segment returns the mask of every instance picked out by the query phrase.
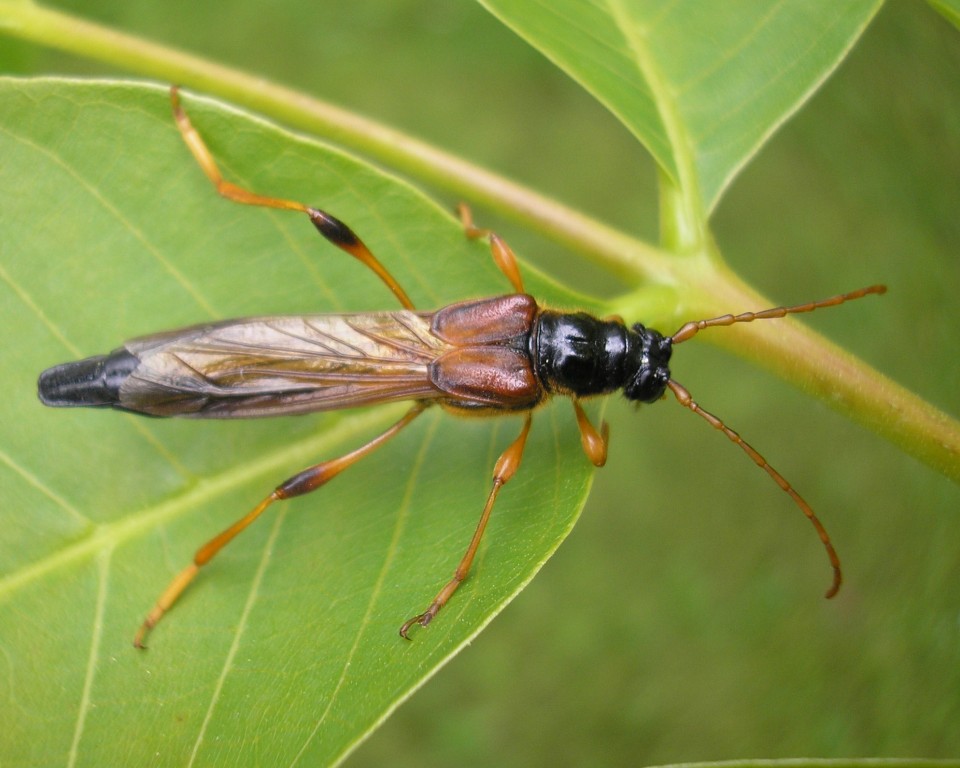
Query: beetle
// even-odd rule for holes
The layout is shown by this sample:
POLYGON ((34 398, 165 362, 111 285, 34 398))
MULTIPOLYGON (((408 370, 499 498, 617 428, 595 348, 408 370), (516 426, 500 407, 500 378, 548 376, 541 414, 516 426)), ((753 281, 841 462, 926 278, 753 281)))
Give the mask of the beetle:
POLYGON ((842 580, 840 561, 827 532, 809 505, 771 465, 735 432, 696 403, 686 389, 671 377, 669 365, 673 348, 706 329, 807 312, 886 291, 878 284, 820 301, 689 322, 670 336, 638 323, 543 307, 526 292, 513 251, 495 232, 475 226, 468 206, 460 205, 459 214, 467 238, 487 238, 495 262, 512 285, 513 294, 462 301, 433 311, 418 311, 403 288, 348 226, 328 213, 299 202, 256 194, 224 179, 213 156, 182 107, 176 86, 169 91, 176 125, 193 156, 221 196, 239 203, 305 213, 322 236, 375 272, 403 307, 391 312, 259 317, 211 323, 134 339, 110 353, 50 367, 38 377, 38 397, 48 407, 103 407, 151 416, 197 418, 248 418, 296 414, 399 401, 413 401, 408 411, 387 430, 351 452, 304 469, 283 482, 240 519, 206 543, 162 593, 134 637, 134 645, 142 649, 147 635, 207 563, 275 502, 312 492, 393 438, 432 405, 458 415, 494 416, 512 413, 525 415, 519 436, 500 454, 478 525, 454 573, 424 611, 405 621, 398 632, 406 639, 413 625, 428 626, 468 575, 499 492, 518 470, 535 409, 555 395, 571 399, 585 456, 598 468, 606 462, 609 425, 593 426, 579 401, 620 391, 630 401, 652 404, 671 392, 680 404, 702 417, 745 451, 790 497, 812 523, 828 554, 834 576, 826 597, 836 595, 842 580))

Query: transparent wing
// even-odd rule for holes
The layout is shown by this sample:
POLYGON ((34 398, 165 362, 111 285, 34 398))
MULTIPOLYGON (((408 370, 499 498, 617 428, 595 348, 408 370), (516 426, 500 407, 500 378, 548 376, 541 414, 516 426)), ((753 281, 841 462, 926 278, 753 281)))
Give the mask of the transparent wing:
POLYGON ((141 361, 120 388, 120 407, 157 416, 182 416, 216 418, 239 418, 296 414, 411 399, 432 399, 444 396, 429 383, 428 364, 451 347, 429 331, 432 314, 401 311, 389 313, 267 317, 228 321, 145 337, 128 342, 124 347, 141 361))

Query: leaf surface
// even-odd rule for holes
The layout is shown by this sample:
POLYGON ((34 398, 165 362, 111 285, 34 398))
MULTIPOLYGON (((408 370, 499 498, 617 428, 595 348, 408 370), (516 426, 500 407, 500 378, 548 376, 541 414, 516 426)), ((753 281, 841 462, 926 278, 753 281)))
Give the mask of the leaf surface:
MULTIPOLYGON (((246 512, 284 478, 311 464, 356 448, 400 417, 402 405, 358 412, 244 422, 153 420, 103 411, 46 409, 36 400, 36 376, 47 366, 113 349, 129 337, 230 316, 394 309, 396 300, 376 278, 321 239, 302 215, 251 208, 220 199, 189 155, 172 121, 166 90, 140 84, 0 80, 0 281, 6 395, 2 402, 0 622, 4 663, 0 677, 0 722, 17 724, 0 732, 0 751, 11 764, 137 765, 325 764, 338 758, 483 627, 534 574, 571 527, 585 499, 590 477, 569 409, 551 406, 538 413, 522 469, 502 494, 472 575, 434 623, 405 643, 396 633, 403 620, 423 610, 452 573, 476 525, 495 459, 519 431, 520 419, 462 420, 431 410, 388 445, 315 494, 277 505, 209 565, 150 637, 147 653, 131 647, 133 634, 160 591, 202 543, 246 512)), ((482 243, 466 241, 456 220, 409 187, 341 154, 229 109, 185 95, 185 105, 230 179, 263 193, 307 200, 348 221, 423 309, 510 289, 482 243)), ((572 297, 532 276, 532 287, 558 305, 572 297)))
POLYGON ((880 0, 854 0, 826 5, 818 0, 740 0, 724 3, 706 3, 690 0, 665 3, 654 0, 555 0, 533 3, 523 0, 481 0, 482 4, 593 94, 647 147, 665 173, 680 187, 699 198, 703 211, 711 211, 733 178, 773 133, 805 101, 844 58, 881 6, 880 0))

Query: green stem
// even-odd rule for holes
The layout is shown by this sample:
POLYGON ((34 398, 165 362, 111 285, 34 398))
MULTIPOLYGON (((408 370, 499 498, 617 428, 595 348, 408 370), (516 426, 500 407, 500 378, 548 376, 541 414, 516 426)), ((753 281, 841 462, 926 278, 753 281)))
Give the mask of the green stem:
MULTIPOLYGON (((769 370, 882 436, 956 482, 960 482, 960 424, 944 413, 799 322, 779 321, 732 326, 710 337, 714 343, 769 370)), ((764 308, 771 304, 729 271, 725 277, 703 282, 704 267, 700 263, 696 268, 698 286, 684 297, 694 316, 709 317, 727 313, 733 308, 764 308)), ((628 297, 616 303, 613 310, 628 317, 632 314, 632 303, 628 297)), ((863 300, 885 300, 881 296, 863 300)))
MULTIPOLYGON (((293 90, 197 57, 27 2, 0 2, 0 30, 38 43, 105 62, 145 75, 212 93, 315 134, 322 135, 469 200, 482 203, 575 250, 640 288, 611 305, 625 317, 648 317, 652 305, 660 308, 661 320, 713 315, 771 305, 729 272, 716 254, 710 254, 709 234, 698 224, 703 218, 671 183, 661 185, 665 240, 687 254, 681 258, 666 253, 521 186, 399 132, 293 90)), ((840 411, 871 427, 910 453, 955 480, 960 481, 960 424, 800 325, 798 322, 760 323, 751 329, 734 328, 710 338, 811 391, 840 411)))

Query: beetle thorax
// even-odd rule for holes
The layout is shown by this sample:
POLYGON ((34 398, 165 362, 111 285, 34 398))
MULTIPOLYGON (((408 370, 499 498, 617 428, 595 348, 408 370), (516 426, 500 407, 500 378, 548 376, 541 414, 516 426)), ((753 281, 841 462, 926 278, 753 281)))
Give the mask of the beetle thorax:
POLYGON ((669 377, 668 363, 671 351, 669 341, 657 332, 638 325, 628 328, 619 320, 602 320, 583 313, 564 313, 546 310, 538 316, 536 332, 531 336, 532 354, 538 375, 544 387, 552 393, 583 397, 609 393, 622 388, 629 400, 655 401, 662 395, 669 377))

